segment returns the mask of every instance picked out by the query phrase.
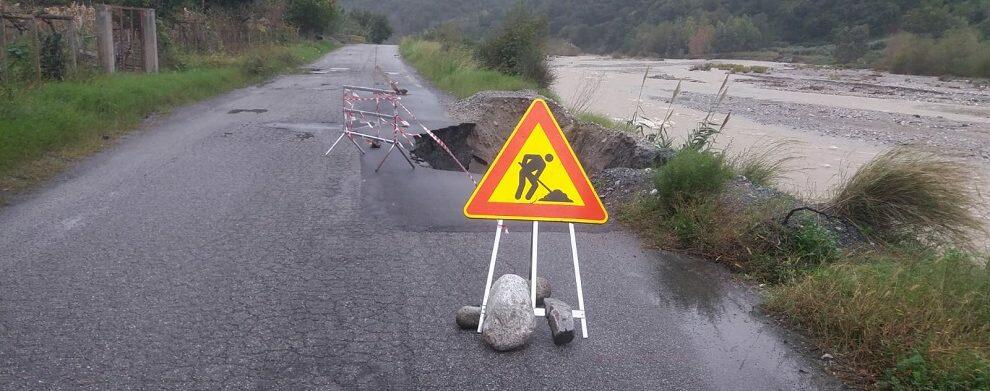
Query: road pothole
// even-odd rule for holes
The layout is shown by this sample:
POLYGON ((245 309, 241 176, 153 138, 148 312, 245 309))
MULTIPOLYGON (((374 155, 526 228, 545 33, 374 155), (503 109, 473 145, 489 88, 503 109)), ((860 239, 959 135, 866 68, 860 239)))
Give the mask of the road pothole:
POLYGON ((351 68, 341 67, 333 67, 331 68, 309 68, 308 70, 310 74, 327 74, 337 72, 347 71, 351 68))
POLYGON ((251 109, 233 109, 229 111, 228 110, 228 114, 236 114, 244 112, 249 112, 258 114, 268 112, 268 110, 266 109, 255 108, 251 109))
MULTIPOLYGON (((461 124, 433 130, 432 131, 450 150, 453 155, 463 164, 465 169, 470 170, 472 165, 488 166, 488 162, 476 156, 474 149, 470 145, 469 138, 475 131, 475 123, 461 123, 461 124)), ((435 140, 425 134, 416 139, 416 143, 412 153, 420 160, 426 163, 432 168, 441 170, 460 171, 461 167, 457 163, 435 140)))

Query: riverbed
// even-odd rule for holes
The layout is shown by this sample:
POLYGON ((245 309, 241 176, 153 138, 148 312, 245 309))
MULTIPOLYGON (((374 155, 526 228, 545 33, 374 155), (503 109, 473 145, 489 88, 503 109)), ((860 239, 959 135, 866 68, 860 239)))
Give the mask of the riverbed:
POLYGON ((719 60, 713 62, 767 67, 767 73, 731 73, 720 69, 692 70, 706 60, 669 60, 623 59, 585 55, 553 58, 551 65, 557 77, 552 88, 568 108, 585 105, 585 109, 623 122, 632 116, 639 101, 642 108, 640 114, 660 122, 668 108, 671 95, 680 82, 682 92, 673 103, 671 135, 675 145, 682 143, 687 135, 704 118, 727 74, 728 95, 718 106, 713 120, 720 122, 731 112, 730 119, 714 144, 730 156, 782 143, 786 145, 780 153, 794 158, 786 163, 788 171, 777 187, 812 200, 825 200, 837 184, 877 154, 897 145, 912 145, 961 160, 972 168, 971 190, 981 199, 980 216, 990 217, 990 201, 983 195, 990 186, 990 87, 977 81, 965 80, 944 80, 934 77, 897 75, 869 70, 832 69, 798 64, 755 61, 719 60))

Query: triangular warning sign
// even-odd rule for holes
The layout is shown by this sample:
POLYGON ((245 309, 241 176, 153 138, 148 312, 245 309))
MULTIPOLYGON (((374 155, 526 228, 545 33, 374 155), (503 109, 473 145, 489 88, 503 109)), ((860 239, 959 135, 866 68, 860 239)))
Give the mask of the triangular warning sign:
POLYGON ((535 99, 513 131, 464 207, 464 213, 468 218, 569 222, 600 224, 607 222, 608 216, 601 201, 553 115, 543 99, 535 99))

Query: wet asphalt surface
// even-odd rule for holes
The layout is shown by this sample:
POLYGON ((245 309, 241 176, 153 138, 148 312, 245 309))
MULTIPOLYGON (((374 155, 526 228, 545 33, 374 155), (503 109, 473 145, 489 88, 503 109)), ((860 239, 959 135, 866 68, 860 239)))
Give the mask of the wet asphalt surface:
MULTIPOLYGON (((543 321, 526 348, 498 355, 486 347, 476 333, 457 330, 453 315, 460 305, 480 303, 495 222, 466 220, 459 212, 472 186, 463 174, 410 167, 393 155, 379 174, 372 171, 384 152, 379 149, 362 158, 351 144, 342 144, 326 159, 322 155, 340 128, 340 84, 384 85, 373 71, 376 62, 411 92, 404 101, 429 127, 449 124, 436 93, 425 87, 400 61, 393 46, 358 45, 341 48, 312 65, 321 72, 283 76, 263 85, 244 89, 154 119, 110 149, 82 163, 52 183, 15 201, 0 212, 0 389, 280 389, 673 389, 776 390, 840 388, 815 359, 792 348, 799 340, 758 313, 758 296, 712 263, 645 249, 634 235, 615 225, 577 228, 590 338, 555 347, 543 321)), ((551 280, 555 297, 576 303, 566 225, 541 223, 540 272, 551 280)), ((528 274, 529 225, 517 222, 503 236, 497 273, 528 274)))

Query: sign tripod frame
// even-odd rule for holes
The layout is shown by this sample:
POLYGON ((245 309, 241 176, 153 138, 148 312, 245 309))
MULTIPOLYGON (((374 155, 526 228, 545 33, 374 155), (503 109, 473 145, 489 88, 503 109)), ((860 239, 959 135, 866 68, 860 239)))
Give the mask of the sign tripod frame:
MULTIPOLYGON (((579 261, 577 250, 574 223, 568 223, 571 250, 578 301, 578 310, 572 310, 572 317, 581 321, 582 338, 587 339, 588 337, 585 307, 583 297, 583 289, 581 279, 579 261)), ((490 293, 501 235, 505 225, 503 220, 499 219, 497 223, 496 233, 489 265, 477 332, 481 334, 486 314, 488 298, 490 293)), ((529 278, 530 282, 530 292, 534 315, 541 317, 546 316, 545 308, 536 307, 537 262, 539 221, 532 221, 531 252, 531 265, 529 278)))

